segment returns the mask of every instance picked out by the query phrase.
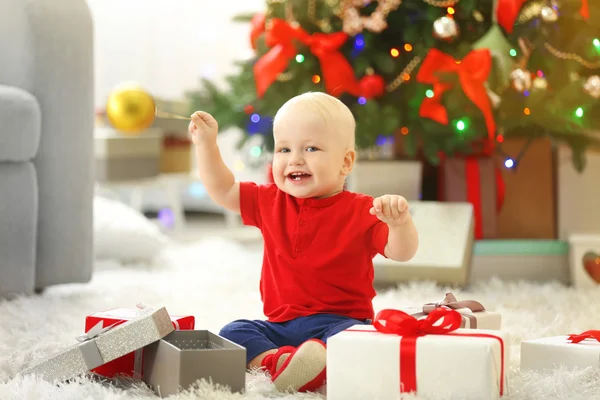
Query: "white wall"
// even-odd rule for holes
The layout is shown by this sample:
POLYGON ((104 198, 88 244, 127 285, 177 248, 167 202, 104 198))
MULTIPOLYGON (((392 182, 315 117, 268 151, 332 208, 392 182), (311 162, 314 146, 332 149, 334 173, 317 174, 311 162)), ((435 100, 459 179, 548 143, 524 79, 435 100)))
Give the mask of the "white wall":
POLYGON ((178 100, 185 91, 196 88, 199 77, 204 75, 222 83, 222 77, 233 70, 232 61, 247 56, 250 52, 249 37, 249 23, 232 23, 231 19, 235 14, 262 11, 265 7, 265 0, 88 0, 94 21, 95 43, 95 106, 103 106, 112 88, 123 81, 137 81, 157 97, 178 100))

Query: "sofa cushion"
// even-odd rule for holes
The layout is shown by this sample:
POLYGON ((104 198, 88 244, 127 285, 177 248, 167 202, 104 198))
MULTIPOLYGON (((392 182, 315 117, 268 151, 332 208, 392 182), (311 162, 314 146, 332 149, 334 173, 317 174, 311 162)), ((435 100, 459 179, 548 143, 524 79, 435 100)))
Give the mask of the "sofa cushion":
POLYGON ((37 153, 41 132, 41 112, 39 104, 34 96, 30 93, 21 89, 12 86, 0 85, 0 162, 15 161, 25 161, 33 159, 37 153))

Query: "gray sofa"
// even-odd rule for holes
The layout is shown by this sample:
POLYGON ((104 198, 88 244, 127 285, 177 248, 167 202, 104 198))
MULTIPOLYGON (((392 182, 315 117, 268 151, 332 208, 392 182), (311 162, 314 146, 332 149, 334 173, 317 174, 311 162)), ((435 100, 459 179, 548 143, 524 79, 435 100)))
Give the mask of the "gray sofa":
POLYGON ((93 125, 94 121, 93 76, 93 24, 86 0, 0 0, 0 298, 18 294, 29 294, 55 284, 90 281, 92 275, 93 223, 92 217, 93 197, 93 125))

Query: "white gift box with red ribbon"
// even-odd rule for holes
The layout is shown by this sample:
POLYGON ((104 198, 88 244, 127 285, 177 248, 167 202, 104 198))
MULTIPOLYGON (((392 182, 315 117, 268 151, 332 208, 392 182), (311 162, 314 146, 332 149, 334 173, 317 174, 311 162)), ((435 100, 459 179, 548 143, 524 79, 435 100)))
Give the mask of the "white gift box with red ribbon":
POLYGON ((374 325, 356 325, 328 339, 327 364, 327 400, 378 399, 398 399, 403 393, 414 392, 426 398, 445 399, 477 400, 498 399, 507 393, 507 376, 509 365, 509 336, 507 332, 495 330, 459 329, 462 317, 456 311, 440 308, 427 315, 427 319, 419 320, 399 310, 384 310, 374 319, 374 325), (381 315, 385 312, 392 313, 392 317, 381 315), (389 323, 392 318, 397 319, 394 324, 389 323), (454 320, 447 323, 444 317, 454 320))
POLYGON ((600 330, 590 330, 579 334, 574 334, 567 336, 556 336, 523 341, 521 344, 521 362, 520 366, 521 370, 551 370, 558 367, 574 368, 597 367, 600 362, 600 330))

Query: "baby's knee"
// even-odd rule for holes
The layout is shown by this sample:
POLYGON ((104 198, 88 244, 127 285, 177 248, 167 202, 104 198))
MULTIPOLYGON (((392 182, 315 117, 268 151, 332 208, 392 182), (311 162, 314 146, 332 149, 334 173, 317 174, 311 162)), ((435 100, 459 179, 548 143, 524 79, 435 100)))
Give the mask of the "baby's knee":
POLYGON ((241 332, 247 331, 252 325, 252 321, 246 320, 237 320, 227 324, 220 330, 219 335, 220 336, 230 340, 232 339, 232 337, 241 332))

